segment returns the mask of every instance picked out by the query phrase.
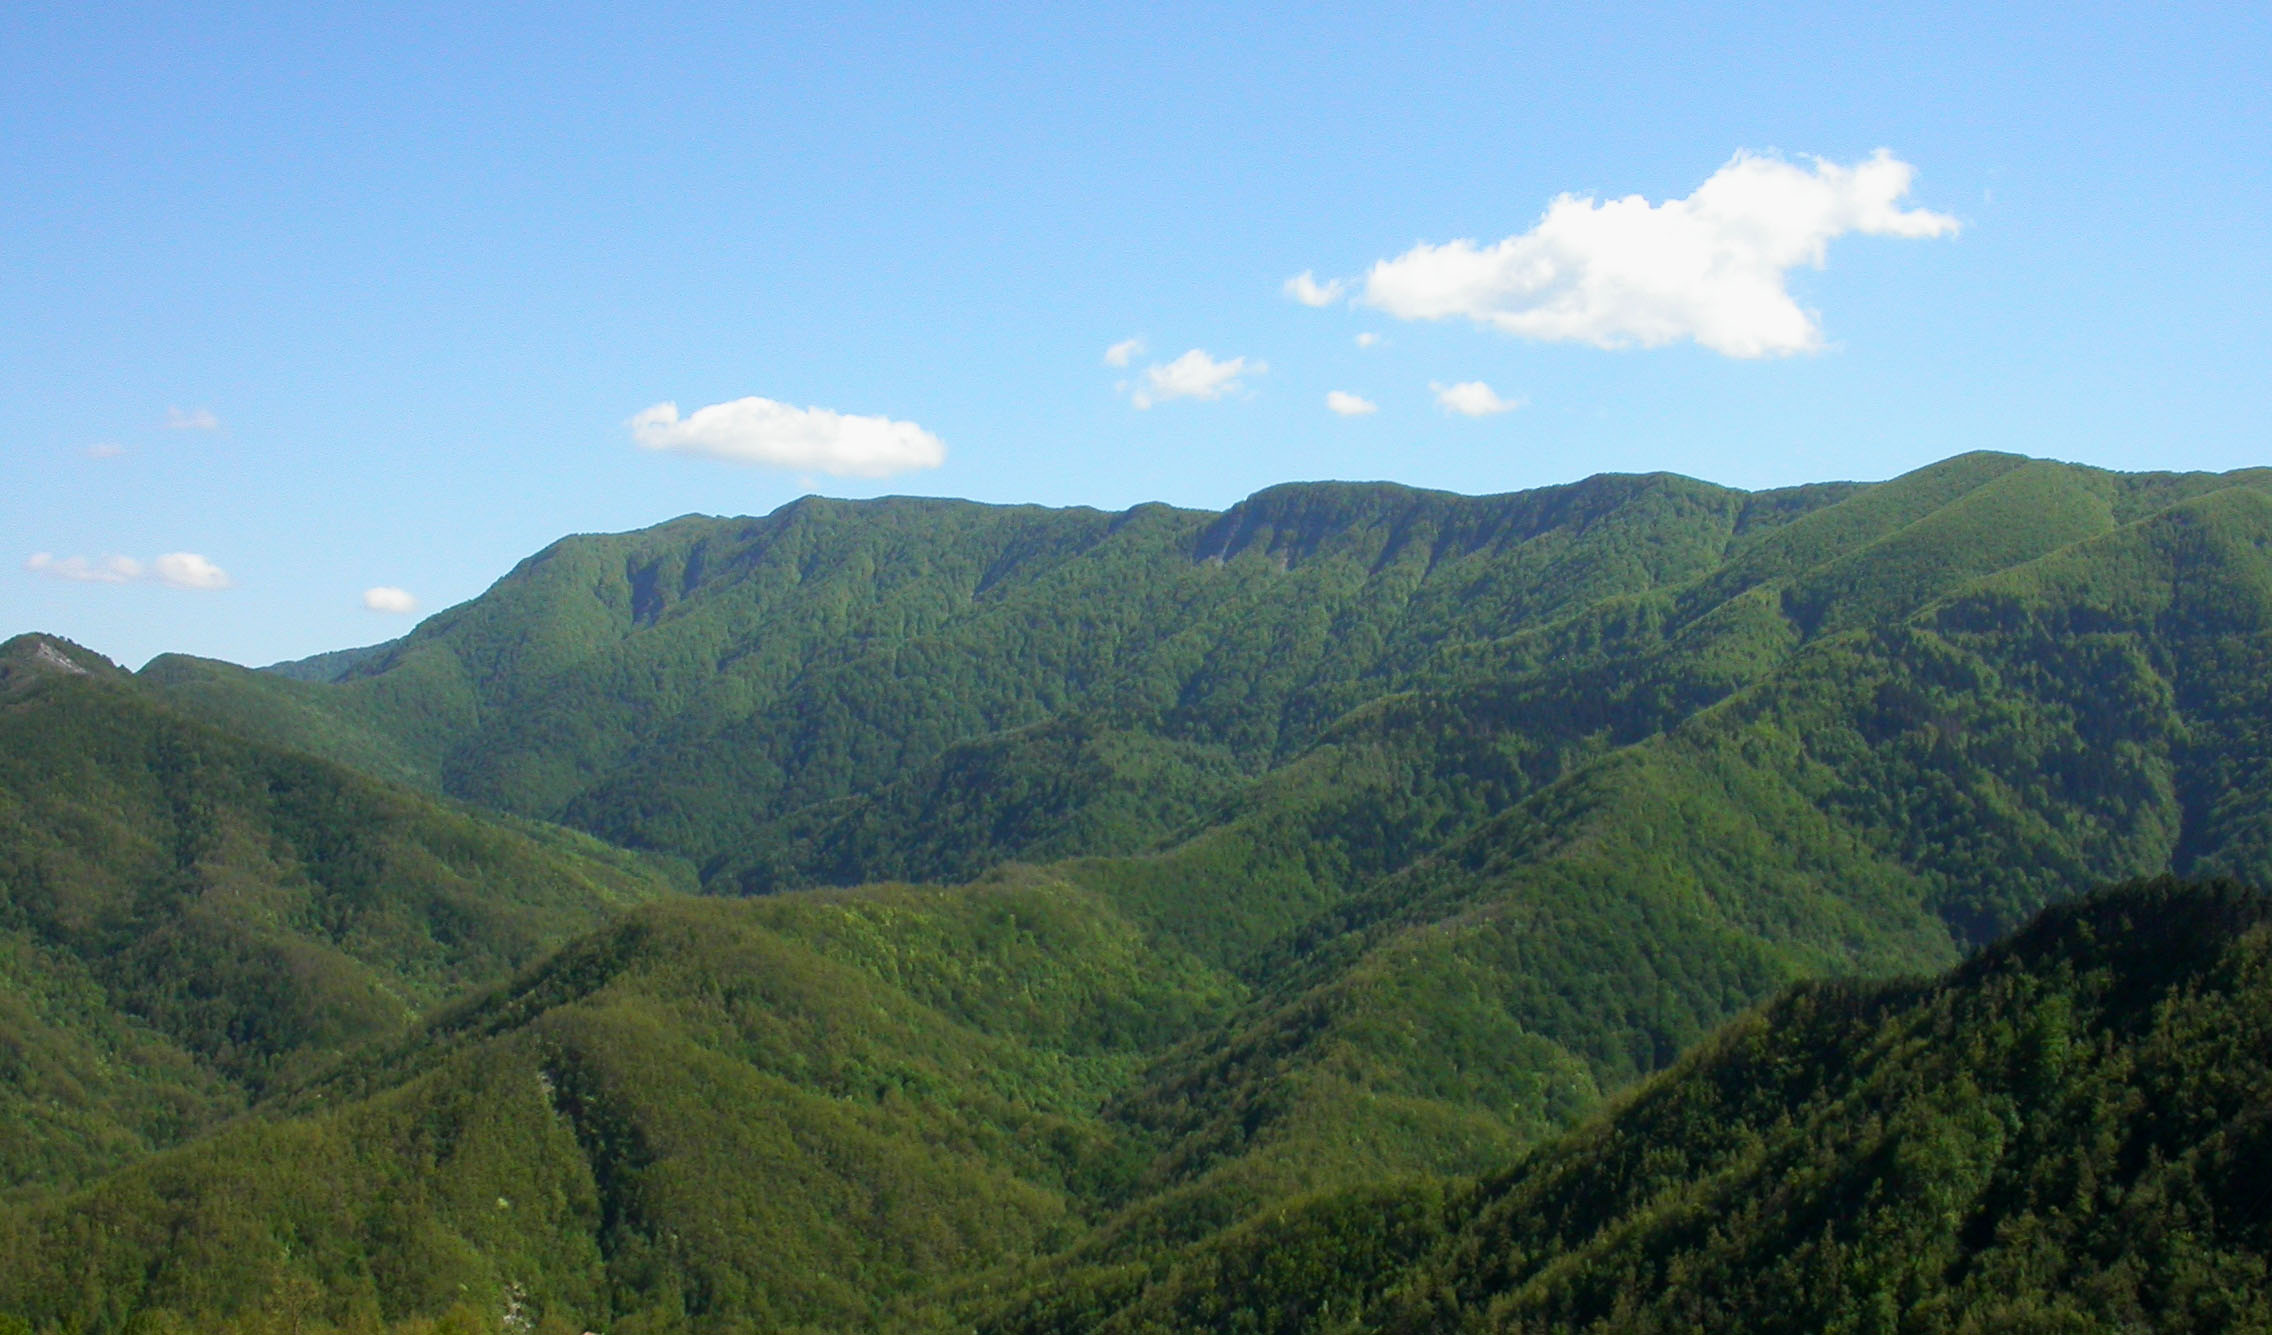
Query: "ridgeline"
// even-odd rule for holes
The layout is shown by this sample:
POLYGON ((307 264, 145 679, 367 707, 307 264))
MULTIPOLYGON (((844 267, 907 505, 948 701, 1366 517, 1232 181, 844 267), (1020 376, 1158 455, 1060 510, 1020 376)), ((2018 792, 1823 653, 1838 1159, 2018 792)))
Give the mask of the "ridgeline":
POLYGON ((1145 506, 1119 514, 922 500, 801 501, 762 519, 683 519, 632 535, 566 538, 397 642, 261 671, 172 656, 131 675, 48 635, 0 648, 0 1308, 39 1329, 1076 1330, 2262 1328, 2266 1208, 2229 1180, 2265 1181, 2264 901, 2237 884, 2272 884, 2272 473, 2129 475, 1979 453, 1885 482, 1746 493, 1661 474, 1476 498, 1372 484, 1284 485, 1218 514, 1145 506), (2038 914, 2097 885, 2167 875, 2225 881, 2141 885, 2038 914))

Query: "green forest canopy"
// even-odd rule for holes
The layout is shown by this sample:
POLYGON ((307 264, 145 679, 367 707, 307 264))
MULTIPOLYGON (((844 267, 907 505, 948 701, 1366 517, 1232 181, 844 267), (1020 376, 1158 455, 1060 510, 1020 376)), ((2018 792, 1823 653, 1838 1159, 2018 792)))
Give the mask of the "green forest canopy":
MULTIPOLYGON (((566 539, 400 641, 271 673, 168 657, 131 676, 45 636, 0 651, 0 820, 5 820, 5 1244, 23 1281, 0 1305, 42 1323, 123 1330, 136 1320, 398 1323, 512 1311, 627 1329, 889 1326, 984 1318, 1006 1329, 1213 1328, 1197 1277, 1304 1219, 1367 1311, 1436 1322, 1414 1286, 1487 1178, 1801 979, 1935 972, 2091 884, 2166 873, 2266 882, 2265 676, 2272 611, 2268 475, 2123 475, 2001 455, 1966 455, 1890 482, 1747 494, 1659 474, 1483 499, 1347 483, 1275 487, 1220 515, 1145 506, 1120 515, 934 501, 801 502, 760 520, 685 519, 637 534, 566 539)), ((1600 1310, 1467 1292, 1457 1304, 1550 1325, 1600 1310)))

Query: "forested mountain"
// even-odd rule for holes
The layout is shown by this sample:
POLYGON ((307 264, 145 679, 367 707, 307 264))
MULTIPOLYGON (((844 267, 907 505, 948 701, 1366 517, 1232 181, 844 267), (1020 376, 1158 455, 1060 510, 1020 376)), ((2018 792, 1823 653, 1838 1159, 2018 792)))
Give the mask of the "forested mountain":
POLYGON ((1043 1268, 1008 1305, 978 1298, 964 1315, 984 1331, 1229 1331, 2263 1331, 2272 1318, 2272 897, 2231 883, 2140 883, 2068 903, 1933 982, 1801 984, 1733 1024, 1602 1116, 1482 1181, 1410 1178, 1296 1199, 1160 1264, 1068 1274, 1043 1268))
MULTIPOLYGON (((748 855, 751 827, 830 800, 868 793, 945 759, 950 748, 1077 713, 1099 729, 1142 737, 1126 766, 1257 773, 1297 753, 1347 710, 1413 682, 1450 646, 1486 641, 1614 597, 1693 579, 1720 566, 1729 546, 1838 491, 1758 498, 1678 477, 1609 477, 1507 497, 1469 498, 1381 485, 1305 484, 1267 490, 1223 515, 1144 505, 1120 515, 900 498, 874 502, 800 501, 762 519, 684 519, 636 534, 565 539, 525 562, 480 599, 441 614, 337 683, 310 683, 163 658, 144 674, 249 727, 520 814, 567 821, 615 840, 711 860, 748 855)), ((1097 787, 1121 787, 1110 745, 1088 749, 1097 787)), ((1084 790, 1060 799, 1073 807, 1112 797, 1084 790)), ((1076 851, 1130 851, 1104 839, 1076 851)), ((1138 821, 1137 837, 1174 833, 1138 821)))
MULTIPOLYGON (((39 1130, 0 1228, 0 1308, 61 1328, 125 1329, 132 1320, 365 1324, 528 1315, 594 1329, 1211 1327, 1199 1277, 1289 1228, 1378 1254, 1345 1264, 1366 1319, 1425 1325, 1488 1309, 1519 1324, 1647 1315, 1536 1287, 1594 1234, 1519 1242, 1543 1269, 1471 1280, 1448 1248, 1524 1189, 1497 1175, 1605 1105, 1767 998, 1794 1048, 1853 1036, 1788 1019, 1822 996, 1878 997, 1875 1025, 1926 992, 1787 989, 1815 978, 1933 974, 2090 885, 2167 873, 2272 883, 2272 473, 2132 475, 1982 453, 1885 482, 1748 494, 1672 476, 1610 477, 1496 498, 1341 483, 1274 487, 1219 515, 1149 505, 1117 515, 941 501, 799 502, 762 519, 684 519, 633 535, 567 538, 397 642, 261 672, 177 656, 130 677, 47 637, 14 641, 0 703, 10 931, 22 923, 20 1053, 52 1052, 0 1085, 39 1130), (1407 1222, 1355 1240, 1367 1212, 1407 1222)), ((1277 1295, 1228 1328, 1327 1329, 1358 1314, 1277 1295)), ((1975 1054, 1953 1019, 1921 1040, 1958 1072, 1975 1054)))
POLYGON ((0 1008, 0 1194, 71 1183, 200 1129, 363 1041, 397 1035, 442 998, 515 967, 623 908, 670 892, 668 880, 632 856, 557 829, 473 816, 306 756, 242 740, 178 714, 101 657, 48 636, 22 636, 0 647, 0 1008))
POLYGON ((46 1323, 122 1329, 133 1312, 159 1309, 227 1322, 375 1322, 443 1311, 464 1298, 489 1319, 517 1299, 578 1329, 670 1330, 688 1317, 732 1329, 848 1329, 882 1321, 892 1300, 947 1277, 1064 1247, 1134 1187, 1151 1143, 1107 1121, 1099 1109, 1163 1039, 1205 1028, 1234 997, 1228 982, 1191 959, 1163 954, 1094 898, 1049 879, 1019 875, 950 895, 902 889, 744 900, 682 900, 637 911, 498 990, 441 1013, 414 1041, 342 1067, 226 1131, 0 1222, 0 1306, 46 1323))

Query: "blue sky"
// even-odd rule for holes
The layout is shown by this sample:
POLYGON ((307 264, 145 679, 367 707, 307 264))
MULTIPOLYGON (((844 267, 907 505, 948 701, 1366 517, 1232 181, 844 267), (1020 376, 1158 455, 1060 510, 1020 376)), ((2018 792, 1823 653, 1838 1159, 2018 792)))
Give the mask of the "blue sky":
POLYGON ((684 513, 762 513, 798 495, 902 492, 1119 508, 1148 498, 1213 508, 1288 478, 1383 478, 1479 493, 1655 468, 1746 486, 1891 474, 1968 448, 1996 448, 2132 469, 2262 465, 2272 396, 2272 11, 2262 6, 1346 6, 1289 17, 1189 5, 1062 8, 338 5, 12 5, 0 14, 0 421, 0 622, 67 635, 133 665, 167 649, 259 663, 402 634, 416 615, 365 608, 366 590, 401 589, 423 614, 467 597, 561 533, 636 528, 684 513), (1877 150, 1908 170, 1906 193, 1856 201, 1877 150), (1688 242, 1741 282, 1678 272, 1688 242), (1313 308, 1285 291, 1304 272, 1335 297, 1313 308), (1335 391, 1374 407, 1347 417, 1326 407, 1335 391))

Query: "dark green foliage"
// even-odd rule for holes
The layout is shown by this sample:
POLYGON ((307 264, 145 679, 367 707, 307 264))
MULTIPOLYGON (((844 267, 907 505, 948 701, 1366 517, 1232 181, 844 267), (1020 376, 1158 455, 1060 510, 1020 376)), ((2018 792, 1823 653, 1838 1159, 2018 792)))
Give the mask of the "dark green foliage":
MULTIPOLYGON (((984 851, 870 849, 857 829, 921 799, 905 793, 871 816, 825 810, 779 823, 786 812, 870 794, 941 764, 950 748, 1078 711, 1148 755, 1108 763, 1123 779, 1047 795, 1037 846, 1052 852, 1127 852, 1158 840, 1184 814, 1131 804, 1126 787, 1163 762, 1180 781, 1234 764, 1250 772, 1295 754, 1346 711, 1412 679, 1448 645, 1501 635, 1612 598, 1708 573, 1739 530, 1804 511, 1801 498, 1747 509, 1744 493, 1663 475, 1613 478, 1503 497, 1467 498, 1383 485, 1318 484, 1270 489, 1221 516, 1144 505, 1120 515, 897 498, 863 504, 805 499, 760 520, 682 519, 638 535, 569 538, 524 563, 479 600, 443 613, 333 685, 161 659, 148 672, 238 725, 523 814, 563 820, 620 842, 671 850, 765 885, 876 877, 901 867, 961 867, 984 851), (1076 809, 1089 791, 1112 811, 1088 817, 1076 809), (779 844, 750 848, 761 827, 779 844)), ((1027 747, 1044 771, 1062 758, 1027 747)))
POLYGON ((2092 897, 2055 911, 1933 988, 1811 985, 1736 1028, 1603 1122, 1483 1189, 1460 1236, 1368 1324, 1391 1329, 2100 1330, 2263 1330, 2272 1319, 2272 1213, 2265 1189, 2272 1177, 2272 902, 2256 891, 2163 882, 2092 897))
POLYGON ((1159 846, 1203 823, 1245 778, 1223 748, 1205 748, 1136 732, 1099 727, 1084 717, 1069 716, 952 746, 912 774, 877 790, 810 807, 751 831, 748 851, 723 854, 705 868, 705 880, 716 890, 755 894, 810 882, 853 884, 870 878, 945 883, 969 880, 1008 860, 1047 860, 1099 849, 1139 850, 1159 846))
POLYGON ((370 645, 322 653, 303 659, 271 664, 261 671, 300 681, 323 682, 338 682, 350 679, 362 669, 382 661, 397 645, 395 640, 370 645))
MULTIPOLYGON (((2272 498, 2266 474, 2125 476, 2001 455, 1967 455, 1889 482, 1750 495, 1659 475, 1476 499, 1371 484, 1274 487, 1220 516, 1145 506, 1121 515, 929 501, 801 502, 760 520, 683 519, 639 534, 566 539, 403 640, 285 676, 178 658, 66 683, 0 656, 69 741, 0 738, 6 756, 88 802, 24 798, 0 849, 19 860, 9 910, 47 915, 0 959, 13 1153, 52 1155, 20 1180, 57 1186, 133 1162, 69 1198, 27 1185, 0 1228, 27 1278, 0 1307, 107 1330, 160 1308, 203 1324, 496 1322, 506 1309, 611 1328, 1341 1329, 1356 1321, 1449 1322, 1497 1302, 1510 1321, 1775 1327, 1800 1294, 1889 1294, 1899 1315, 1970 1270, 1863 1271, 1991 1250, 1997 1234, 1937 1238, 1929 1209, 1829 1252, 1756 1230, 1723 1278, 1819 1255, 1750 1306, 1647 1306, 1716 1246, 1686 1208, 1864 1060, 1822 1055, 1986 974, 1934 989, 1801 988, 1772 1013, 1820 1051, 1755 1077, 1780 1109, 1655 1124, 1619 1178, 1653 1194, 1589 1197, 1481 1279, 1487 1221, 1526 1190, 1504 1168, 1704 1042, 1684 1081, 1750 1040, 1710 1035, 1766 998, 1811 978, 1936 972, 2086 885, 2177 870, 2272 882, 2272 498), (646 869, 546 826, 495 823, 314 762, 304 753, 677 856, 740 903, 668 903, 627 915, 497 986, 575 911, 590 915, 646 869), (259 1092, 250 1119, 151 1158, 259 1092), (588 870, 565 902, 541 887, 556 856, 588 870)), ((2005 1127, 1967 1017, 1904 1034, 1939 1085, 1876 1079, 1871 1096, 1950 1118, 1940 1154, 1958 1187, 2060 1152, 2005 1127)), ((2227 1285, 2247 1258, 2218 1241, 2164 1287, 2227 1285)), ((1868 1211, 1869 1192, 1824 1185, 1813 1227, 1868 1211)), ((2108 1016, 2132 1002, 2055 982, 2072 1014, 2108 1016)), ((2071 1053, 2082 1039, 2015 1022, 2014 1044, 2071 1053)), ((2178 1324, 2150 1294, 2135 1321, 2178 1324)))
POLYGON ((1804 984, 1719 1034, 1602 1117, 1483 1183, 1421 1179, 1278 1203, 1210 1239, 1146 1264, 1039 1271, 1009 1301, 965 1295, 976 1325, 986 1331, 1652 1331, 2265 1330, 2272 1310, 2272 897, 2232 885, 2159 881, 2096 894, 2057 909, 1935 984, 1804 984))
POLYGON ((161 706, 124 673, 56 669, 53 654, 99 664, 90 654, 27 635, 0 647, 0 993, 0 1189, 65 1182, 172 1141, 360 1042, 401 1033, 419 1010, 468 985, 493 978, 620 908, 666 892, 664 879, 631 857, 564 832, 476 818, 306 756, 241 741, 161 706))

